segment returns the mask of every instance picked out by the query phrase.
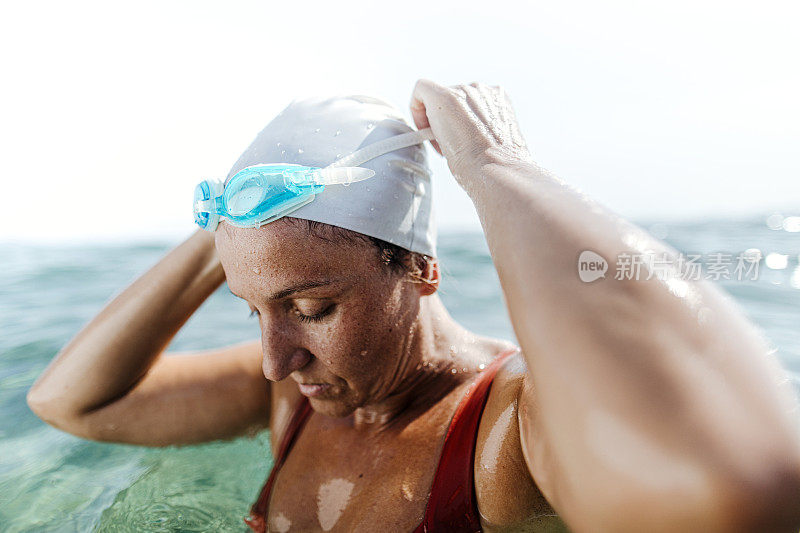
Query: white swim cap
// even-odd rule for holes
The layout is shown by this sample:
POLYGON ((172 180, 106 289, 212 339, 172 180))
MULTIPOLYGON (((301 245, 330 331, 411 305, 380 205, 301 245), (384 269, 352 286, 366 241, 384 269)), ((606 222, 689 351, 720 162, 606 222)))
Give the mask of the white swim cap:
MULTIPOLYGON (((310 203, 292 212, 287 216, 329 224, 381 239, 409 250, 436 257, 436 232, 432 201, 431 172, 427 164, 427 153, 424 143, 390 152, 359 165, 377 172, 374 178, 348 185, 330 185, 310 203)), ((226 180, 245 167, 270 163, 291 163, 317 167, 324 167, 362 147, 412 130, 400 113, 388 103, 369 96, 345 96, 295 100, 263 129, 230 170, 226 180)))

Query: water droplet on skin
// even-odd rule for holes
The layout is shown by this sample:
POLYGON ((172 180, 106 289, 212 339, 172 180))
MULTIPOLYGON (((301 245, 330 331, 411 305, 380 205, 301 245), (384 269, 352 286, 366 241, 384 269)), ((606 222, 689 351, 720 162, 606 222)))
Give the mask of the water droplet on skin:
POLYGON ((467 368, 466 367, 462 367, 462 372, 467 372, 467 368))
POLYGON ((458 372, 456 368, 452 368, 454 369, 451 369, 451 373, 454 374, 456 374, 458 372))
POLYGON ((334 135, 335 136, 339 136, 341 133, 341 131, 339 130, 337 130, 334 135))
POLYGON ((368 353, 367 350, 362 350, 360 353, 361 356, 365 356, 368 353))
POLYGON ((260 275, 261 271, 259 267, 254 267, 252 270, 255 274, 260 275))
POLYGON ((450 345, 449 349, 451 353, 455 353, 457 351, 457 347, 454 345, 450 345))
POLYGON ((298 154, 300 154, 304 153, 304 150, 300 148, 298 150, 298 154))
POLYGON ((486 365, 482 363, 478 366, 479 370, 484 370, 486 366, 486 365))

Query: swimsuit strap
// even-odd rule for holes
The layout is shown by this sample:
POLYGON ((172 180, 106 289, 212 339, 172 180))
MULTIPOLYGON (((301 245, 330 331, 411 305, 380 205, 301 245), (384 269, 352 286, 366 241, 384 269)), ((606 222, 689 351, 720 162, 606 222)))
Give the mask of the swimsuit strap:
POLYGON ((474 486, 474 459, 478 428, 494 377, 499 368, 508 357, 517 352, 518 347, 499 354, 480 376, 470 386, 465 396, 459 404, 448 429, 438 467, 434 478, 423 521, 414 532, 419 533, 436 531, 459 532, 472 532, 481 531, 474 486))
POLYGON ((282 440, 269 477, 262 489, 257 501, 251 506, 250 517, 244 518, 244 522, 256 533, 266 533, 266 516, 269 499, 278 472, 284 463, 301 430, 312 413, 312 409, 307 397, 303 396, 299 402, 290 420, 282 440))
MULTIPOLYGON (((480 419, 496 372, 507 358, 517 352, 518 347, 499 354, 470 386, 459 404, 448 429, 426 508, 425 517, 414 533, 431 532, 436 530, 453 531, 481 531, 474 488, 474 453, 480 419)), ((271 472, 256 501, 251 507, 250 514, 244 521, 256 533, 266 533, 266 516, 270 495, 278 473, 312 411, 311 404, 304 396, 298 404, 287 427, 271 472)))

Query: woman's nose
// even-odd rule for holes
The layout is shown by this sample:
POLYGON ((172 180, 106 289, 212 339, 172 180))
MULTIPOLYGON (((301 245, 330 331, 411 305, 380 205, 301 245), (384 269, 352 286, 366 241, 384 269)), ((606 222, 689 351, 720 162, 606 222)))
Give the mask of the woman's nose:
POLYGON ((295 371, 300 369, 307 365, 311 358, 310 352, 292 340, 292 335, 285 326, 278 323, 270 323, 262 318, 261 328, 262 332, 262 372, 269 381, 281 381, 295 371))

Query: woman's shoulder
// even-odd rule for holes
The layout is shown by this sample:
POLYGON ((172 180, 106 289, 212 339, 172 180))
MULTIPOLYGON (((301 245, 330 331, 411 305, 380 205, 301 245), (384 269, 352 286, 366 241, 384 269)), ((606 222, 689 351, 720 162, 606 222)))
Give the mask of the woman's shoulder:
POLYGON ((482 425, 486 425, 485 420, 490 419, 495 419, 502 413, 512 413, 516 415, 518 401, 526 382, 527 368, 521 348, 512 342, 500 339, 487 339, 486 366, 503 357, 496 370, 482 415, 482 425))
POLYGON ((524 385, 527 369, 524 357, 520 347, 516 344, 508 340, 484 337, 479 340, 480 350, 481 370, 501 358, 495 374, 492 380, 484 412, 491 414, 496 410, 505 411, 519 396, 524 385))
POLYGON ((519 364, 524 364, 521 349, 517 344, 511 341, 503 339, 488 337, 476 337, 475 343, 478 347, 479 358, 487 365, 499 357, 506 357, 498 370, 495 380, 503 380, 503 375, 507 375, 509 371, 513 374, 524 373, 524 368, 520 369, 519 364))
POLYGON ((521 349, 511 342, 500 347, 499 353, 515 350, 503 362, 495 375, 482 416, 476 440, 474 464, 476 497, 481 516, 490 523, 511 527, 532 524, 531 520, 541 520, 559 521, 551 507, 539 490, 529 471, 522 447, 519 422, 519 410, 530 408, 529 401, 521 402, 522 396, 528 389, 527 367, 521 349))

